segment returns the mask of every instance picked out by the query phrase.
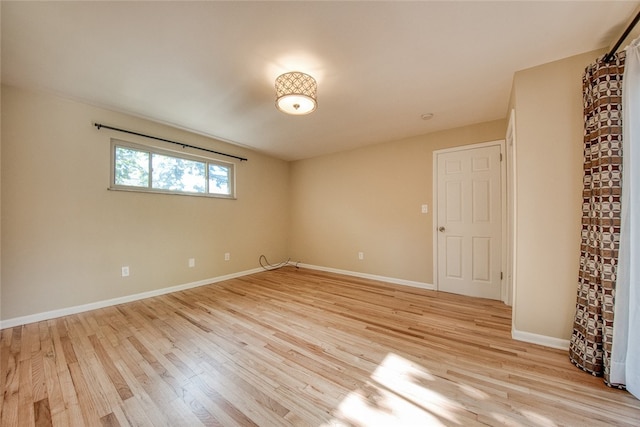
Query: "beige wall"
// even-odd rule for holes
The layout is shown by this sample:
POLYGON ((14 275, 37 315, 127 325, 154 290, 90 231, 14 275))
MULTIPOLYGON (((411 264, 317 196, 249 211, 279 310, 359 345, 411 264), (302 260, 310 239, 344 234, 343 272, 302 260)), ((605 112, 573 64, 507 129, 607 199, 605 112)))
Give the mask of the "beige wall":
POLYGON ((434 150, 475 143, 503 139, 506 131, 506 120, 491 122, 445 131, 292 163, 291 168, 291 257, 303 263, 429 284, 433 284, 432 167, 432 154, 434 150), (429 204, 429 214, 421 214, 421 204, 429 204), (364 252, 364 260, 358 260, 359 251, 364 252))
POLYGON ((289 164, 248 150, 130 116, 93 107, 47 94, 2 86, 2 260, 1 319, 8 319, 60 309, 197 281, 257 268, 260 253, 276 260, 287 256, 289 182, 289 164), (110 162, 110 137, 146 143, 151 140, 94 128, 92 122, 100 122, 248 157, 248 162, 237 162, 237 200, 108 191, 110 162), (131 277, 120 277, 122 265, 130 265, 131 277), (190 257, 196 258, 196 268, 187 268, 190 257), (231 261, 223 261, 225 251, 231 253, 231 261))
POLYGON ((512 98, 516 112, 516 170, 517 196, 516 292, 514 306, 514 326, 515 330, 566 340, 570 338, 575 306, 580 244, 582 180, 583 172, 583 129, 581 77, 585 67, 601 53, 591 52, 515 73, 512 98))

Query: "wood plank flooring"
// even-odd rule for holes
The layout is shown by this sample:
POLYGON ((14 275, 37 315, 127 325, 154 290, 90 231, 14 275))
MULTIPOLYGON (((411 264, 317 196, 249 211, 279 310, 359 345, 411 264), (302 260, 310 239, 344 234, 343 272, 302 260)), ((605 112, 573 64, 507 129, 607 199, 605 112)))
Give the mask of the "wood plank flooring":
POLYGON ((607 388, 600 379, 591 376, 570 365, 566 352, 515 341, 510 338, 511 309, 499 302, 440 293, 316 271, 288 267, 185 291, 0 331, 0 426, 269 426, 292 425, 319 426, 462 426, 485 425, 535 426, 640 426, 640 402, 624 391, 607 388))

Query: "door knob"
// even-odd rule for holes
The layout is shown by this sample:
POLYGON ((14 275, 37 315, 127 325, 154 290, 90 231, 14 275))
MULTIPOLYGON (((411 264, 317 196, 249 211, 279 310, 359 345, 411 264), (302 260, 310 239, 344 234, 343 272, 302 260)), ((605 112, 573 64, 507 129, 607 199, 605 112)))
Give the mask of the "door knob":
POLYGON ((444 226, 440 226, 438 229, 438 231, 443 232, 445 231, 445 227, 444 226))

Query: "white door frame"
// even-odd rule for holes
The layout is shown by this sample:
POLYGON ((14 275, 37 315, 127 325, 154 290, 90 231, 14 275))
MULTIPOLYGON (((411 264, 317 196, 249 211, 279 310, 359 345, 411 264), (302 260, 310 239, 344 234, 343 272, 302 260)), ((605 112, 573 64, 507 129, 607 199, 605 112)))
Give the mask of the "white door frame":
MULTIPOLYGON (((515 110, 511 110, 506 135, 507 165, 507 201, 508 205, 507 212, 507 221, 508 225, 507 232, 507 281, 506 286, 507 292, 503 297, 503 301, 508 305, 513 307, 513 313, 515 312, 516 272, 516 244, 517 240, 516 225, 517 214, 516 191, 516 140, 515 117, 515 110)), ((515 319, 514 314, 511 319, 515 319)))
POLYGON ((501 271, 503 272, 501 280, 501 299, 503 303, 510 293, 507 289, 506 271, 507 263, 507 204, 506 166, 505 157, 505 139, 460 146, 433 151, 433 198, 432 202, 434 215, 432 215, 433 245, 433 278, 435 289, 439 291, 438 274, 438 234, 437 230, 438 224, 438 155, 448 153, 492 146, 499 146, 501 159, 500 165, 501 185, 501 208, 502 212, 501 219, 502 224, 501 227, 502 232, 501 241, 501 271))

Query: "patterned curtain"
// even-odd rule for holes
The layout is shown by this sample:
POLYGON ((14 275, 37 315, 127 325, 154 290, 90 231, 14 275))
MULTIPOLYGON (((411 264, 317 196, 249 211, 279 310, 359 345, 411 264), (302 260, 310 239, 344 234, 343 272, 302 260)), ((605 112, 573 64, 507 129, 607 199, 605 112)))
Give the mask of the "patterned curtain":
POLYGON ((607 64, 600 57, 597 62, 587 67, 583 79, 583 93, 585 126, 584 133, 584 168, 580 266, 578 283, 576 311, 569 352, 572 363, 592 374, 604 377, 605 382, 609 384, 616 275, 620 232, 620 213, 622 162, 622 82, 625 60, 625 51, 619 53, 607 64))

